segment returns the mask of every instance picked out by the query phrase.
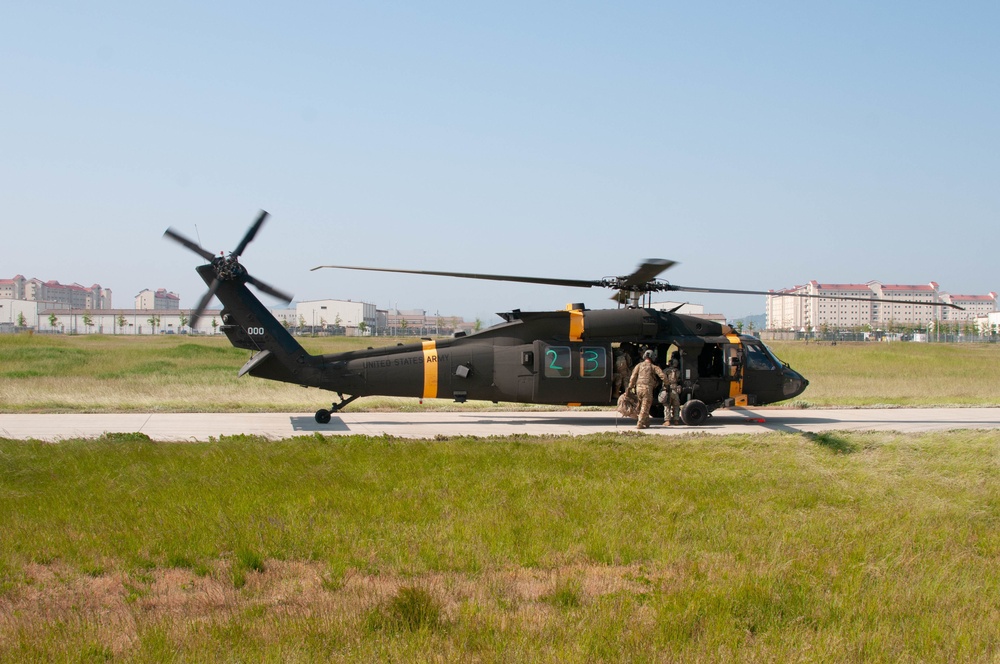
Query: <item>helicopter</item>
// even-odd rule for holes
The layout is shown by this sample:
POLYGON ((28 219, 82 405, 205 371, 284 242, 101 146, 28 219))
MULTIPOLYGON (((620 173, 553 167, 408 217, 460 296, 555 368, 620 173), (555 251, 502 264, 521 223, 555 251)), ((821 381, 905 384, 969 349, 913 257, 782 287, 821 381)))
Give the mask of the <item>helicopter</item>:
MULTIPOLYGON (((233 346, 253 352, 238 374, 332 391, 340 400, 315 412, 316 423, 328 424, 333 414, 363 396, 434 398, 574 406, 614 406, 619 398, 614 386, 614 353, 629 350, 637 361, 639 352, 651 349, 660 367, 675 357, 681 373, 681 422, 699 427, 719 408, 761 406, 795 398, 807 388, 808 380, 780 359, 755 336, 741 334, 726 324, 676 312, 680 307, 665 311, 648 307, 651 293, 669 291, 758 295, 776 295, 765 291, 684 287, 657 278, 676 262, 649 258, 629 275, 585 280, 329 265, 315 267, 492 280, 612 290, 617 309, 589 309, 580 303, 568 304, 564 310, 533 312, 515 310, 499 314, 503 322, 477 332, 386 347, 318 355, 310 355, 250 290, 249 285, 288 304, 292 296, 252 276, 238 260, 269 216, 263 210, 232 253, 216 255, 169 227, 164 235, 209 261, 195 269, 209 288, 189 318, 193 328, 214 295, 223 305, 220 328, 233 346)), ((654 417, 662 417, 662 405, 654 403, 654 417)), ((822 298, 871 301, 862 297, 822 298)), ((806 294, 784 294, 799 297, 819 297, 806 294)))

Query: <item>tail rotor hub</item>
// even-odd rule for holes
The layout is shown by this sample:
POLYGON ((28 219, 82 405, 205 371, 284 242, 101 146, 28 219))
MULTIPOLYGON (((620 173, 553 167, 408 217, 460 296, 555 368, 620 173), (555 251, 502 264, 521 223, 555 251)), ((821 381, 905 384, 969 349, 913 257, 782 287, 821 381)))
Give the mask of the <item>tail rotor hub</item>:
POLYGON ((187 238, 172 228, 168 228, 164 236, 181 244, 211 263, 215 275, 209 284, 209 288, 191 314, 189 327, 194 327, 223 282, 234 282, 240 284, 252 284, 259 290, 282 300, 287 304, 292 301, 292 296, 271 286, 249 274, 245 267, 239 262, 238 258, 254 238, 268 216, 267 211, 261 211, 259 216, 246 233, 235 250, 227 255, 223 253, 217 256, 207 251, 197 243, 187 238))

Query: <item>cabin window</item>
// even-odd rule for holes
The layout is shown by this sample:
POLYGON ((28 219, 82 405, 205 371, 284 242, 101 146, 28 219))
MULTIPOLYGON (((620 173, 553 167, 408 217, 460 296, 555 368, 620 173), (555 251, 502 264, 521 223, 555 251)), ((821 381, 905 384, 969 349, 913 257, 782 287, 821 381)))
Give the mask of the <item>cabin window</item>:
POLYGON ((591 347, 583 346, 580 351, 580 375, 585 378, 604 378, 607 374, 607 356, 604 347, 591 347))
POLYGON ((761 346, 747 344, 745 347, 747 352, 747 367, 752 370, 773 370, 776 368, 769 355, 761 346))
POLYGON ((543 363, 544 368, 543 371, 545 377, 556 378, 570 377, 572 368, 571 361, 571 351, 569 347, 553 346, 548 346, 545 351, 543 363))

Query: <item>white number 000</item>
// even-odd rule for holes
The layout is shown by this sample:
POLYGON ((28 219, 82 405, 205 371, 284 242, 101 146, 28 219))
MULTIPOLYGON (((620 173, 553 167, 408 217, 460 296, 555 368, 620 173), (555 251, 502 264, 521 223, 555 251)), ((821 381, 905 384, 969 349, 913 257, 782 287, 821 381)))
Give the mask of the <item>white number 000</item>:
POLYGON ((250 327, 246 329, 249 336, 263 336, 265 333, 265 329, 262 327, 250 327))

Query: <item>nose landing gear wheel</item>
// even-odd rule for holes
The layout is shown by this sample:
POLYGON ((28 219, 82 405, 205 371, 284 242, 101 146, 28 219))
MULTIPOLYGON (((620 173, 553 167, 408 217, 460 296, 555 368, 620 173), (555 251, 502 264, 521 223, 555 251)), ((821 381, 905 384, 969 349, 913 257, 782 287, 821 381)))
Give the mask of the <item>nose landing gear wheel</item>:
POLYGON ((331 420, 331 411, 324 409, 319 409, 315 414, 315 419, 317 423, 322 424, 328 424, 331 420))

